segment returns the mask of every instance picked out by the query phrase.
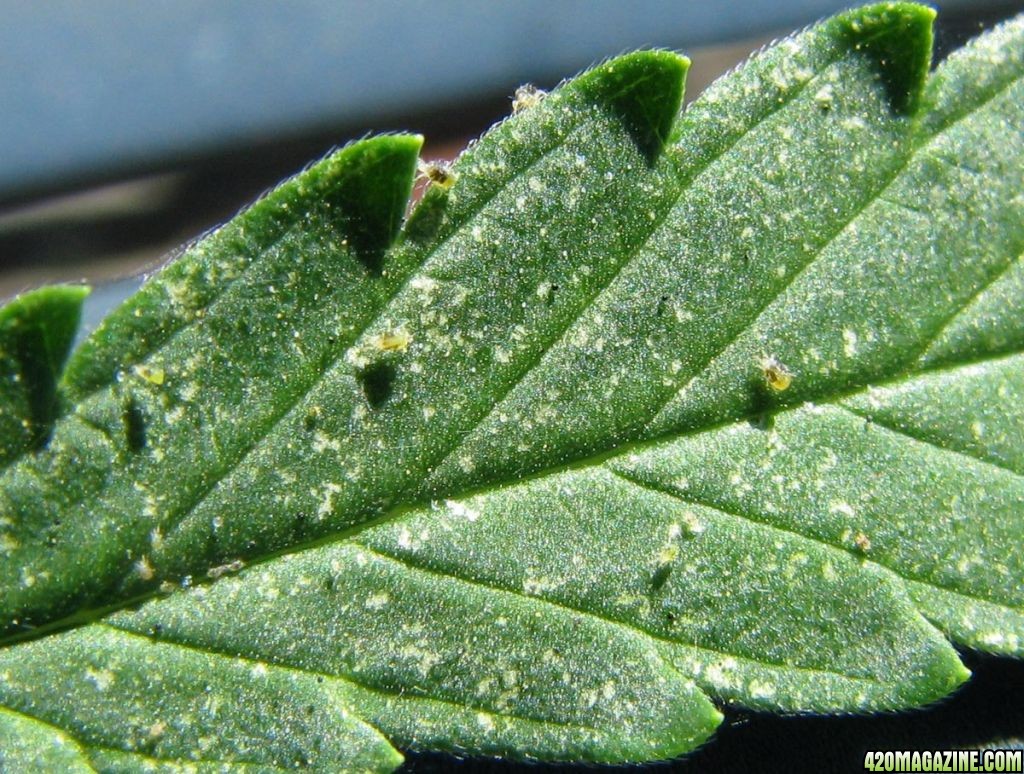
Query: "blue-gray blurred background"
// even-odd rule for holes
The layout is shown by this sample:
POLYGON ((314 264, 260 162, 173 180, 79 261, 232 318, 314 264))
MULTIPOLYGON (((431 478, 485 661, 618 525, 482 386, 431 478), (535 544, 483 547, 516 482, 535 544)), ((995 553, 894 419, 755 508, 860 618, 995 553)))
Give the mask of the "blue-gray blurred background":
MULTIPOLYGON (((835 0, 739 0, 735 2, 570 0, 358 2, 354 0, 151 0, 144 2, 105 0, 0 0, 0 299, 45 282, 87 280, 95 284, 156 267, 178 245, 226 219, 268 187, 333 147, 371 131, 412 130, 426 134, 428 157, 449 157, 507 112, 512 91, 526 81, 547 87, 603 58, 635 48, 656 46, 685 51, 695 61, 688 84, 688 98, 760 45, 845 7, 835 0)), ((939 54, 1024 7, 1024 0, 940 1, 939 54)))
MULTIPOLYGON (((87 280, 98 285, 88 312, 94 318, 138 281, 115 281, 157 267, 174 248, 226 219, 268 187, 330 149, 369 132, 410 129, 427 135, 426 157, 449 157, 507 112, 514 88, 529 81, 545 88, 607 56, 646 46, 681 50, 693 58, 687 98, 765 43, 848 5, 828 0, 739 0, 735 2, 570 0, 370 2, 327 0, 24 1, 0 0, 0 299, 46 282, 87 280)), ((1024 733, 1024 664, 965 653, 975 677, 956 697, 926 711, 871 718, 782 718, 732 711, 716 743, 672 766, 684 771, 851 771, 861 767, 864 749, 918 749, 1019 743, 1024 733)), ((1023 10, 1024 0, 946 0, 938 3, 937 60, 988 26, 1023 10)), ((509 764, 429 756, 412 756, 408 770, 514 770, 509 764)))

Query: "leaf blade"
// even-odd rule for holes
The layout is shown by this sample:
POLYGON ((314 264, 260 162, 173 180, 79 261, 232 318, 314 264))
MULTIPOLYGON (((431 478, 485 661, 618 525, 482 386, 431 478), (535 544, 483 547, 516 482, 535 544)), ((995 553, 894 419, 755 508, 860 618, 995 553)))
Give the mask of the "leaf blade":
MULTIPOLYGON (((614 762, 669 757, 699 745, 722 718, 710 701, 787 711, 862 711, 916 706, 944 696, 968 676, 945 636, 972 647, 1019 655, 1022 639, 1021 559, 1004 551, 1020 539, 1020 416, 999 406, 1021 388, 1014 310, 1019 308, 1021 137, 1014 135, 1024 63, 1024 21, 1010 23, 944 63, 925 85, 933 12, 910 4, 887 4, 845 14, 763 53, 678 117, 686 61, 657 51, 611 61, 499 127, 459 162, 452 188, 433 187, 389 250, 417 140, 401 139, 370 215, 341 219, 362 241, 345 270, 364 272, 340 297, 367 295, 366 309, 299 370, 299 386, 278 388, 274 418, 256 433, 192 409, 210 427, 167 448, 199 451, 201 477, 172 483, 137 467, 117 485, 170 495, 169 517, 127 546, 149 543, 91 589, 74 589, 39 620, 92 599, 124 600, 168 577, 194 587, 80 628, 0 651, 8 675, 63 674, 82 658, 53 658, 45 650, 127 641, 137 662, 235 658, 318 692, 308 679, 324 679, 367 740, 331 751, 336 764, 366 753, 383 769, 395 763, 387 743, 515 756, 614 762), (978 238, 981 223, 997 224, 991 239, 978 238), (983 71, 976 91, 963 87, 975 70, 983 71)), ((125 331, 151 330, 156 349, 113 327, 84 349, 86 406, 64 420, 82 432, 72 456, 101 461, 78 507, 92 518, 129 501, 97 494, 124 455, 125 412, 108 376, 111 361, 152 368, 175 335, 143 303, 141 329, 126 306, 125 331)), ((0 693, 13 707, 35 702, 60 723, 80 723, 25 680, 5 678, 0 693)), ((35 459, 4 479, 5 507, 22 508, 53 472, 32 470, 35 459)), ((104 756, 137 755, 130 732, 113 726, 90 737, 104 756)), ((237 723, 223 741, 225 761, 245 760, 239 743, 258 722, 234 707, 237 723)), ((200 719, 167 737, 177 757, 208 723, 200 719)), ((268 274, 250 282, 234 310, 276 281, 268 274)), ((361 202, 355 186, 332 201, 350 214, 361 202)), ((216 299, 191 310, 218 318, 216 299)), ((262 353, 227 341, 244 361, 262 353)), ((281 687, 282 701, 297 701, 303 689, 281 687)), ((136 702, 150 685, 140 679, 127 697, 136 702)), ((161 440, 144 434, 137 452, 161 440)), ((131 392, 145 409, 153 395, 131 392)), ((276 750, 268 766, 292 759, 276 750)))

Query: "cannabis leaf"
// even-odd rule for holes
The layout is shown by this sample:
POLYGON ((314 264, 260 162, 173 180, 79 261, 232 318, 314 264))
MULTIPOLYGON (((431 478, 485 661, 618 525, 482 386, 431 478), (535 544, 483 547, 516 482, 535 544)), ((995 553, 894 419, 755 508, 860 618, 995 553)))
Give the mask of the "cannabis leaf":
POLYGON ((517 112, 460 157, 449 185, 434 185, 402 225, 421 139, 402 135, 367 139, 330 155, 188 250, 106 320, 60 369, 82 292, 58 288, 16 300, 0 317, 3 360, 0 573, 7 647, 0 652, 0 747, 7 766, 120 770, 191 762, 228 769, 392 769, 401 759, 393 746, 551 759, 634 762, 676 756, 705 741, 722 718, 714 703, 787 711, 865 711, 918 706, 946 695, 968 676, 950 643, 1013 655, 1024 653, 1024 368, 1024 133, 1024 21, 1018 19, 976 40, 929 75, 932 11, 897 2, 845 13, 763 51, 680 113, 686 59, 650 51, 614 59, 517 112))

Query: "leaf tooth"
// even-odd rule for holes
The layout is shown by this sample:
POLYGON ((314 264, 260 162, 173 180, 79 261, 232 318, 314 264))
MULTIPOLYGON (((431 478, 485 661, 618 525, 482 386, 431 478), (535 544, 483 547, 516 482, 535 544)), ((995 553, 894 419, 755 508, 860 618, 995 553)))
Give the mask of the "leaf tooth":
POLYGON ((664 149, 670 137, 681 108, 686 76, 690 63, 686 57, 666 51, 647 51, 616 58, 596 68, 576 81, 573 86, 593 101, 606 105, 610 112, 621 121, 633 141, 649 163, 653 163, 664 149))
POLYGON ((0 309, 0 468, 12 461, 20 454, 45 442, 51 431, 57 412, 56 386, 79 324, 82 303, 90 290, 85 286, 55 286, 30 292, 18 297, 0 309))
POLYGON ((1020 15, 975 38, 962 48, 954 52, 939 65, 929 81, 926 96, 928 110, 922 121, 922 136, 937 135, 946 127, 962 118, 1019 79, 1024 71, 1024 15, 1020 15))
POLYGON ((348 147, 313 170, 306 184, 315 190, 323 188, 320 198, 334 210, 340 232, 349 246, 371 274, 379 275, 383 268, 384 255, 399 233, 408 204, 416 172, 416 166, 423 140, 421 135, 388 135, 367 139, 348 147))
POLYGON ((144 360, 169 345, 179 335, 271 261, 284 244, 301 241, 302 236, 338 227, 340 247, 350 249, 372 276, 381 272, 383 255, 398 233, 411 190, 416 160, 423 138, 417 135, 388 135, 355 142, 335 151, 291 179, 286 180, 225 225, 187 246, 179 257, 145 283, 142 288, 106 318, 70 357, 60 385, 67 402, 78 402, 112 384, 116 373, 144 360))
POLYGON ((933 39, 932 28, 936 13, 929 7, 912 3, 882 3, 862 8, 837 18, 848 41, 854 49, 867 55, 876 66, 879 78, 886 88, 893 110, 898 113, 913 114, 918 108, 930 67, 933 39))
POLYGON ((1024 653, 1024 609, 977 598, 948 589, 941 589, 929 584, 905 580, 905 586, 923 616, 947 636, 959 645, 984 652, 1020 658, 1024 653))

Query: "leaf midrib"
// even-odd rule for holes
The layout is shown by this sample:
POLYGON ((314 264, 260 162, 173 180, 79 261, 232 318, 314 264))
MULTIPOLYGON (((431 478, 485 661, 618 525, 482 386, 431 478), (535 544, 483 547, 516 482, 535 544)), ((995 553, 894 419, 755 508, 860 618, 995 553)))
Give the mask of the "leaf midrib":
MULTIPOLYGON (((551 599, 531 596, 517 590, 426 567, 375 549, 353 540, 351 546, 384 561, 399 565, 404 571, 427 575, 481 589, 488 593, 507 594, 532 606, 548 607, 595 620, 603 624, 635 635, 655 646, 681 647, 720 658, 726 657, 761 666, 817 676, 824 675, 857 684, 884 686, 886 681, 831 670, 774 662, 671 639, 653 633, 642 627, 589 610, 551 599)), ((366 684, 351 676, 316 670, 271 659, 256 658, 211 645, 200 645, 165 636, 153 637, 102 620, 94 624, 144 644, 157 643, 205 655, 211 655, 254 664, 265 664, 284 672, 295 672, 336 682, 389 699, 400 698, 404 700, 423 701, 484 713, 489 716, 599 734, 599 729, 584 724, 503 712, 491 708, 441 697, 428 693, 424 695, 391 691, 366 684)), ((75 732, 53 725, 50 721, 4 706, 8 710, 48 726, 70 738, 86 750, 108 749, 115 752, 126 751, 85 742, 75 732)), ((358 719, 386 740, 390 736, 362 712, 351 706, 352 696, 343 696, 358 719)), ((662 667, 682 678, 682 672, 659 651, 658 658, 662 667)), ((698 688, 704 694, 716 695, 703 685, 698 688)), ((174 757, 155 759, 175 762, 174 757)))
MULTIPOLYGON (((667 638, 653 633, 642 627, 561 601, 528 595, 518 590, 421 565, 352 540, 351 546, 382 561, 398 565, 403 571, 425 575, 483 590, 489 594, 507 595, 533 606, 558 610, 598 622, 638 637, 644 642, 705 653, 717 658, 730 658, 755 665, 818 676, 823 675, 857 684, 885 686, 885 681, 867 677, 812 667, 778 663, 667 638)), ((491 716, 550 726, 600 733, 599 729, 584 724, 503 712, 487 707, 430 694, 415 694, 368 685, 352 676, 320 671, 272 659, 262 659, 238 654, 235 650, 173 638, 166 633, 159 637, 149 636, 104 620, 95 624, 142 641, 182 648, 193 652, 224 657, 234 660, 270 665, 275 669, 297 672, 346 684, 359 691, 365 691, 387 698, 431 702, 487 714, 491 716)), ((659 663, 666 669, 683 679, 683 674, 658 650, 659 663)), ((358 718, 386 738, 387 734, 361 712, 352 708, 358 718)), ((715 695, 708 688, 699 687, 701 693, 715 695)))
MULTIPOLYGON (((584 471, 600 467, 617 458, 640 453, 673 440, 687 438, 714 431, 752 419, 760 413, 747 413, 698 428, 670 432, 659 436, 622 444, 613 449, 540 470, 512 481, 492 482, 448 493, 446 497, 464 499, 509 489, 571 471, 584 471)), ((798 410, 812 404, 846 409, 839 402, 867 394, 872 389, 896 387, 926 376, 1023 357, 1024 348, 994 355, 987 354, 898 374, 889 379, 854 387, 847 391, 834 393, 815 403, 811 400, 779 407, 772 416, 798 410)), ((332 534, 290 545, 247 561, 245 569, 251 569, 319 547, 356 539, 366 531, 400 521, 404 516, 429 505, 435 498, 418 502, 399 504, 377 517, 332 534)), ((0 639, 0 648, 44 637, 59 631, 88 625, 124 609, 137 606, 163 595, 157 589, 100 607, 82 609, 69 616, 39 626, 32 630, 11 634, 0 639)), ((971 460, 1017 476, 1023 475, 969 454, 961 453, 971 460)), ((877 566, 907 581, 938 588, 932 583, 904 577, 888 566, 872 561, 877 566)), ((1022 611, 994 601, 977 597, 977 601, 996 606, 1019 615, 1022 611)), ((213 584, 213 579, 193 578, 192 587, 213 584)), ((847 551, 847 547, 816 541, 824 545, 847 551)), ((967 596, 961 590, 941 589, 947 592, 967 596)), ((955 450, 936 447, 948 452, 955 450)))

